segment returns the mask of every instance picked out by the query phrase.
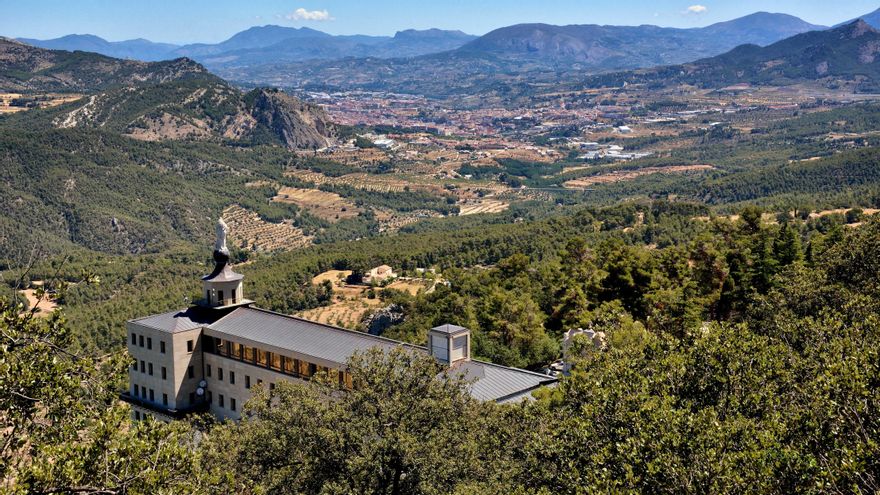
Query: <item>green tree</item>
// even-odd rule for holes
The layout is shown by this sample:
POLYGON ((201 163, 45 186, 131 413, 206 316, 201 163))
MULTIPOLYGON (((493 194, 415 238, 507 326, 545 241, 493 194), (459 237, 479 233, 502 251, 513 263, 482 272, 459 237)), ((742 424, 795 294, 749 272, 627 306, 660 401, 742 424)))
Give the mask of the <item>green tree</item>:
POLYGON ((168 424, 148 420, 131 425, 130 409, 118 400, 119 378, 125 375, 129 359, 121 352, 99 360, 70 354, 70 333, 61 314, 57 312, 45 319, 34 318, 34 311, 21 313, 22 307, 3 303, 0 318, 0 426, 3 432, 0 447, 0 473, 7 484, 1 490, 13 493, 181 493, 192 491, 194 474, 192 429, 184 422, 168 424))
POLYGON ((494 414, 492 404, 480 404, 466 392, 464 382, 452 373, 437 375, 440 370, 434 358, 422 353, 399 348, 391 351, 373 350, 353 356, 347 365, 353 381, 353 390, 346 392, 334 392, 330 384, 279 382, 273 390, 261 389, 246 405, 244 418, 240 424, 228 424, 214 430, 206 440, 202 465, 213 466, 217 491, 283 493, 436 494, 451 493, 456 486, 492 480, 493 460, 498 454, 492 439, 483 437, 494 414))

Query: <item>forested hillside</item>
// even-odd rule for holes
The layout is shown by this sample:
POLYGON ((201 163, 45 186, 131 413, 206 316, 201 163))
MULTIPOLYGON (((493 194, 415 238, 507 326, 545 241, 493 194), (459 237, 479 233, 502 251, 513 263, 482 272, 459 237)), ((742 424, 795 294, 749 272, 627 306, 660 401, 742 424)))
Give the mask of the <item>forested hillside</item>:
MULTIPOLYGON (((605 334, 605 346, 596 349, 591 342, 574 349, 574 372, 555 389, 540 394, 536 402, 506 407, 474 401, 455 377, 436 378, 436 362, 407 353, 366 353, 349 362, 355 389, 332 402, 323 399, 329 385, 280 383, 272 390, 261 390, 246 406, 251 415, 240 423, 178 422, 169 425, 148 421, 126 428, 126 411, 115 399, 109 366, 122 373, 126 362, 74 359, 63 352, 70 342, 62 319, 38 320, 7 309, 2 322, 2 383, 16 394, 2 402, 4 427, 17 433, 6 440, 2 469, 24 493, 74 490, 204 492, 251 490, 310 492, 331 487, 342 492, 383 493, 395 486, 400 493, 567 493, 619 491, 817 493, 877 491, 880 453, 873 439, 880 434, 877 353, 880 348, 877 301, 880 224, 874 220, 858 228, 811 235, 802 251, 799 225, 762 226, 757 209, 733 224, 722 220, 684 245, 654 250, 617 234, 594 250, 575 237, 547 258, 513 253, 489 271, 454 276, 450 288, 433 295, 432 314, 416 300, 412 315, 476 318, 480 353, 495 339, 523 352, 525 360, 553 344, 533 340, 528 321, 514 317, 545 290, 541 280, 555 280, 560 322, 588 326, 605 334), (475 302, 489 306, 473 308, 467 295, 489 291, 475 302), (47 411, 52 415, 48 427, 31 419, 47 411), (499 326, 484 329, 483 317, 499 326)), ((676 212, 660 208, 647 211, 658 221, 643 234, 675 223, 676 212)))

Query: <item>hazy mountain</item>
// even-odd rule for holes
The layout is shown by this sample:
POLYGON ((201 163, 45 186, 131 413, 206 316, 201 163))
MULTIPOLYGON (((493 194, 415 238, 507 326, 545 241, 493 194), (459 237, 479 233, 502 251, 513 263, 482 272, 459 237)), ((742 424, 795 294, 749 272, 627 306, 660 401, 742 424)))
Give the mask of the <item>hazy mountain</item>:
POLYGON ((872 12, 846 22, 837 25, 834 27, 839 27, 854 22, 859 19, 860 19, 871 25, 872 27, 880 29, 880 9, 879 9, 872 12))
POLYGON ((512 59, 535 59, 557 64, 578 64, 587 69, 616 69, 680 63, 721 53, 743 44, 766 45, 796 34, 823 28, 789 15, 759 12, 742 18, 701 28, 685 29, 665 28, 647 25, 639 26, 625 26, 520 24, 495 30, 461 47, 461 51, 512 59))
POLYGON ((880 31, 861 20, 829 30, 817 31, 800 34, 765 47, 754 45, 742 45, 725 54, 681 65, 662 67, 593 77, 590 84, 601 86, 627 83, 696 84, 706 87, 722 87, 739 83, 779 85, 802 81, 827 80, 834 84, 847 83, 852 84, 856 90, 875 91, 880 80, 880 31))
POLYGON ((169 57, 170 52, 178 48, 178 44, 158 43, 143 39, 138 39, 115 42, 111 42, 97 36, 73 34, 50 40, 42 40, 22 38, 18 40, 34 46, 54 50, 81 51, 97 53, 117 58, 151 61, 164 60, 175 57, 169 57))
POLYGON ((409 30, 396 33, 393 37, 384 36, 344 35, 335 36, 305 28, 296 29, 273 26, 265 26, 260 28, 253 28, 217 45, 201 45, 180 48, 174 54, 190 56, 213 68, 226 67, 245 67, 264 64, 296 62, 310 60, 334 60, 352 57, 371 57, 386 58, 418 56, 455 49, 476 38, 459 31, 448 31, 433 29, 421 31, 409 30))
POLYGON ((556 26, 541 24, 525 24, 499 29, 454 50, 408 58, 350 58, 330 61, 322 60, 282 63, 268 63, 242 66, 220 64, 214 69, 228 79, 247 83, 320 90, 368 89, 422 94, 431 96, 480 95, 505 101, 532 91, 534 87, 561 84, 582 80, 585 75, 638 68, 665 67, 722 54, 744 43, 764 45, 779 41, 790 34, 824 28, 812 25, 792 16, 781 14, 756 13, 736 20, 693 29, 679 29, 644 26, 627 27, 586 25, 556 26))
POLYGON ((328 39, 333 37, 326 33, 305 27, 295 28, 270 25, 253 27, 238 33, 223 42, 215 44, 194 44, 186 45, 175 50, 173 55, 197 58, 211 56, 226 52, 269 47, 285 40, 292 39, 328 39))
POLYGON ((157 83, 194 78, 217 78, 196 62, 185 58, 161 62, 147 62, 117 59, 94 53, 78 51, 48 50, 0 37, 0 90, 16 92, 36 91, 41 92, 53 91, 92 92, 119 85, 157 83))

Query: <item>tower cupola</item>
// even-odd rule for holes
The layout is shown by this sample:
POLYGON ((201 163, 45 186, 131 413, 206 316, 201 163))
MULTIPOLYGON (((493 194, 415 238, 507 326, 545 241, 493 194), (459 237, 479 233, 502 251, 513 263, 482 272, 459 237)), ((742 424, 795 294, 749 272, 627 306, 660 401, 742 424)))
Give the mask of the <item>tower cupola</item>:
POLYGON ((432 328, 428 333, 428 349, 433 357, 442 363, 451 365, 461 361, 466 361, 470 359, 470 330, 464 327, 449 324, 445 324, 440 326, 432 328))
POLYGON ((229 250, 226 244, 229 229, 223 219, 219 218, 216 227, 217 238, 214 246, 213 257, 215 265, 212 273, 202 278, 205 297, 202 303, 203 306, 214 308, 222 308, 253 303, 243 298, 242 275, 234 272, 229 264, 230 256, 229 250))

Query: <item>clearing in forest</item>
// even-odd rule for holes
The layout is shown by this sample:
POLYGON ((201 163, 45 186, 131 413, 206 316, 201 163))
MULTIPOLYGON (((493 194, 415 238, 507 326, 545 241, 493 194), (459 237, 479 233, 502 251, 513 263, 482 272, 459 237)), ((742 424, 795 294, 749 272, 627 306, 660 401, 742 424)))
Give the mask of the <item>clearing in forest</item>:
POLYGON ((714 167, 710 165, 673 165, 675 166, 653 167, 648 167, 637 169, 616 171, 608 173, 571 180, 564 183, 565 188, 580 189, 601 184, 607 184, 628 181, 644 176, 656 174, 684 173, 689 172, 712 170, 714 167))
MULTIPOLYGON (((374 297, 369 297, 371 288, 364 285, 350 285, 345 282, 346 277, 352 273, 350 270, 332 270, 322 273, 312 279, 312 283, 317 285, 329 281, 333 286, 333 302, 329 305, 300 312, 298 316, 313 321, 348 328, 356 328, 367 314, 385 305, 380 298, 380 293, 385 289, 378 287, 372 289, 374 297)), ((434 283, 430 280, 410 279, 396 279, 386 287, 398 290, 414 295, 421 290, 430 290, 434 283)))
POLYGON ((339 220, 356 217, 362 210, 352 203, 337 194, 315 189, 304 189, 289 187, 282 187, 272 201, 286 203, 292 203, 308 211, 314 215, 331 222, 335 222, 339 220))

